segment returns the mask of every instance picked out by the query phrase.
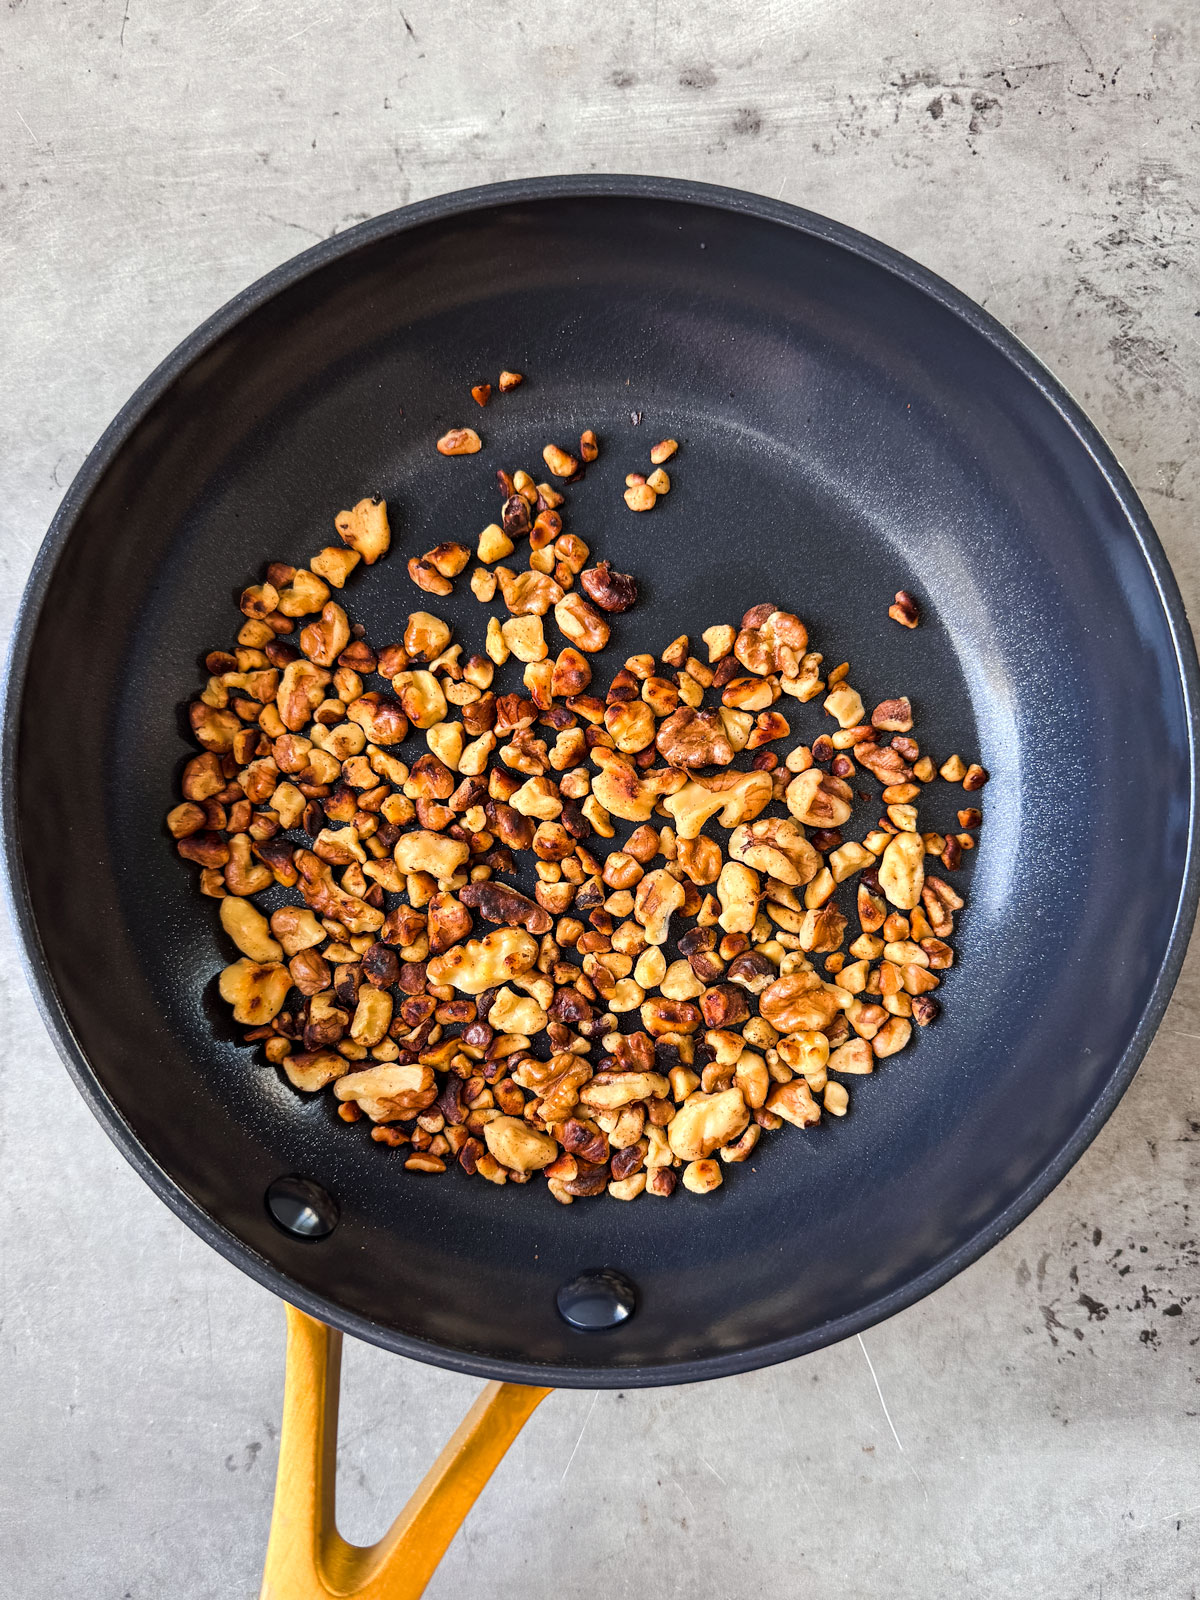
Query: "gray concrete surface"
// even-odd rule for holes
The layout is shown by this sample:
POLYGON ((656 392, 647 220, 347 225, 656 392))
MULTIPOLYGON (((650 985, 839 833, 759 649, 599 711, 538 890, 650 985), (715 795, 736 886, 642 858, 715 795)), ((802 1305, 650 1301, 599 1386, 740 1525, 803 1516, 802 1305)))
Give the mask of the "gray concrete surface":
MULTIPOLYGON (((271 265, 358 219, 440 190, 522 174, 596 169, 674 173, 762 190, 834 215, 909 252, 976 296, 1050 362, 1106 429, 1152 513, 1193 611, 1200 596, 1196 428, 1200 313, 1196 248, 1200 29, 1189 1, 1028 0, 882 5, 876 0, 623 0, 593 8, 531 0, 444 7, 420 0, 9 0, 0 14, 0 619, 6 629, 45 525, 84 453, 132 387, 198 320, 271 265)), ((1002 1246, 928 1301, 856 1341, 779 1369, 686 1390, 551 1397, 496 1475, 428 1591, 434 1597, 604 1595, 929 1600, 950 1594, 1066 1600, 1192 1596, 1200 1550, 1200 1252, 1195 1225, 1200 971, 1193 959, 1144 1068, 1116 1116, 1067 1182, 1002 1246)), ((78 1100, 43 1034, 6 935, 0 978, 3 1030, 0 1267, 0 1545, 5 1593, 29 1600, 220 1600, 255 1594, 270 1505, 282 1369, 282 1310, 197 1241, 133 1177, 78 1100)), ((476 1384, 357 1347, 350 1352, 341 1455, 342 1522, 351 1538, 376 1534, 467 1406, 476 1384)))

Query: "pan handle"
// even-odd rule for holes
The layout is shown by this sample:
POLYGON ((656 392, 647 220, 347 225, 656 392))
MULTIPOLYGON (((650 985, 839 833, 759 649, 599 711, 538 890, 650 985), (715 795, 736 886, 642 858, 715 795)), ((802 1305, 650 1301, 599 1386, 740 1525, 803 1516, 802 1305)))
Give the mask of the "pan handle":
POLYGON ((335 1521, 336 1452, 342 1334, 288 1305, 285 1392, 274 1506, 260 1600, 417 1600, 461 1523, 516 1435, 550 1389, 495 1382, 488 1384, 386 1535, 373 1547, 352 1546, 338 1534, 335 1521))

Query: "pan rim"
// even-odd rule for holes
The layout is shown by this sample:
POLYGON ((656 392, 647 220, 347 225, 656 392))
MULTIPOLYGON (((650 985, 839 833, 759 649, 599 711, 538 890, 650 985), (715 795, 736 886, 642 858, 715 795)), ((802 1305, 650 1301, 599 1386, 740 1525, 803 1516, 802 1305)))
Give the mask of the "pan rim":
POLYGON ((104 430, 62 499, 35 559, 15 618, 5 666, 0 785, 4 891, 26 977, 43 1022, 80 1094, 126 1160, 162 1201, 201 1238, 263 1287, 345 1333, 427 1364, 488 1379, 583 1388, 631 1388, 710 1380, 788 1361, 861 1332, 926 1297, 1000 1242, 1059 1184, 1096 1137, 1130 1084, 1157 1030, 1181 969, 1200 896, 1200 859, 1195 845, 1200 762, 1194 719, 1200 695, 1200 665, 1178 586, 1154 526, 1116 455, 1075 398, 1018 337, 964 293, 902 253, 848 226, 789 203, 718 185, 649 175, 566 175, 522 179, 448 192, 380 215, 293 256, 235 295, 176 346, 138 387, 104 430), (1154 583, 1170 637, 1188 724, 1190 787, 1187 850, 1164 958, 1135 1028, 1107 1084, 1073 1134, 1002 1212, 922 1274, 841 1318, 784 1339, 685 1361, 630 1367, 546 1364, 493 1357, 414 1338, 345 1309, 294 1281, 204 1210, 148 1152, 92 1069, 56 988, 34 917, 22 858, 15 776, 21 705, 33 639, 54 571, 85 505, 119 452, 172 384, 243 319, 292 286, 360 248, 444 219, 512 204, 590 198, 636 199, 705 207, 775 224, 847 251, 910 285, 983 337, 1026 378, 1073 432, 1122 510, 1154 583))

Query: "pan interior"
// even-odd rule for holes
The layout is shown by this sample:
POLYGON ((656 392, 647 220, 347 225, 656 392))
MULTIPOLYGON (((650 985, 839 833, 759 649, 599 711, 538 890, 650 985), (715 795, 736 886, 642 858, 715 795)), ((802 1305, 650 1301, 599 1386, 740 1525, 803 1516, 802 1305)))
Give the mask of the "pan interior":
MULTIPOLYGON (((979 1251, 1099 1124, 1132 1071, 1187 879, 1192 765, 1185 697, 1169 618, 1127 509, 1059 406, 987 335, 916 283, 815 229, 691 199, 562 194, 480 206, 374 231, 252 306, 174 372, 76 509, 30 635, 15 778, 15 828, 49 981, 109 1125, 186 1219, 246 1268, 333 1322, 401 1351, 471 1370, 593 1385, 712 1375, 817 1346, 904 1302, 979 1251), (939 1022, 870 1079, 853 1081, 851 1116, 767 1138, 715 1196, 557 1206, 539 1182, 517 1192, 453 1174, 430 1180, 336 1119, 331 1097, 303 1098, 235 1041, 211 979, 231 950, 161 826, 185 755, 179 708, 200 684, 198 657, 233 640, 236 591, 273 558, 301 564, 333 536, 333 515, 370 491, 387 496, 394 529, 391 559, 351 578, 346 605, 378 646, 399 639, 406 613, 425 603, 479 649, 486 617, 462 579, 452 599, 432 602, 408 582, 403 562, 445 538, 473 539, 496 514, 495 468, 539 465, 546 440, 569 444, 589 425, 601 434, 603 455, 571 497, 567 527, 643 585, 596 673, 769 600, 801 614, 829 665, 846 658, 866 702, 908 692, 922 745, 940 761, 954 750, 989 767, 981 851, 958 878, 968 898, 939 1022), (594 1267, 616 1267, 639 1287, 638 1313, 604 1335, 573 1331, 555 1312, 557 1287, 594 1267), (322 1240, 291 1239, 270 1222, 262 1196, 282 1173, 312 1178, 336 1198, 340 1223, 322 1240), (682 440, 670 493, 648 517, 624 509, 623 479, 666 434, 682 440), (480 414, 467 390, 508 365, 529 378, 480 414), (432 441, 462 423, 485 436, 479 456, 441 459, 432 441), (902 586, 919 596, 924 622, 914 633, 890 623, 886 607, 902 586)), ((817 704, 784 707, 805 742, 830 726, 817 704)), ((923 825, 949 824, 963 793, 938 784, 944 799, 923 825)))

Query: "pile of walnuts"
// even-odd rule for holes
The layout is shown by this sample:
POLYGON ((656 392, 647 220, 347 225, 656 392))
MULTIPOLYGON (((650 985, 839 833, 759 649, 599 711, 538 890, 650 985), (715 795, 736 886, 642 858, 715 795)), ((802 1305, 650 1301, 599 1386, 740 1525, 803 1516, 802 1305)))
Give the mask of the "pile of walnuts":
MULTIPOLYGON (((610 642, 610 618, 636 604, 637 585, 563 530, 563 492, 524 473, 500 473, 501 517, 479 535, 469 585, 481 602, 504 604, 488 623, 485 652, 464 657, 447 624, 425 609, 410 614, 400 642, 376 648, 332 594, 391 545, 386 504, 367 498, 335 519, 341 543, 321 550, 304 570, 276 563, 240 597, 245 620, 233 651, 207 655, 208 683, 188 713, 201 753, 188 760, 168 827, 240 955, 220 973, 219 990, 251 1042, 305 1094, 333 1088, 343 1121, 370 1120, 373 1140, 403 1150, 407 1169, 438 1174, 451 1162, 494 1183, 525 1182, 541 1170, 559 1202, 606 1192, 618 1199, 716 1189, 724 1165, 746 1161, 764 1129, 809 1126, 848 1109, 847 1077, 869 1073, 935 1018, 960 896, 940 872, 954 872, 983 818, 974 807, 959 811, 959 834, 920 832, 917 802, 938 773, 912 736, 912 705, 901 696, 867 709, 844 664, 827 671, 801 619, 768 603, 653 655, 632 655, 596 693, 591 659, 610 642), (792 742, 791 717, 820 695, 831 728, 808 743, 792 742), (883 787, 861 842, 844 836, 869 774, 883 787), (515 657, 522 687, 496 693, 495 672, 515 657), (526 566, 503 566, 524 540, 526 566), (550 615, 563 641, 546 640, 550 615)), ((467 545, 445 544, 407 563, 412 580, 429 594, 447 594, 473 557, 467 545)), ((952 755, 939 775, 977 791, 988 774, 952 755)), ((570 482, 579 460, 548 446, 546 463, 570 482)), ((596 459, 590 429, 580 454, 596 459)))

